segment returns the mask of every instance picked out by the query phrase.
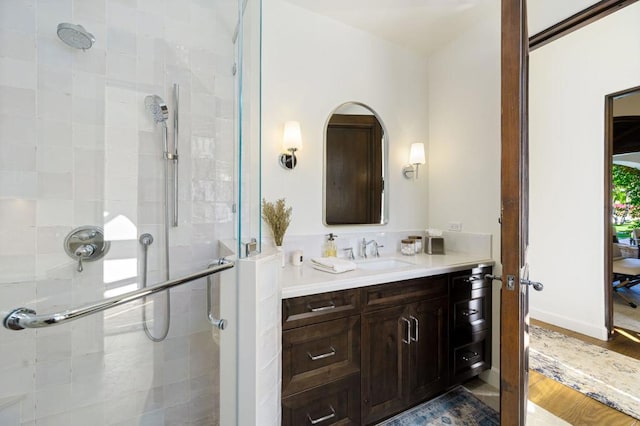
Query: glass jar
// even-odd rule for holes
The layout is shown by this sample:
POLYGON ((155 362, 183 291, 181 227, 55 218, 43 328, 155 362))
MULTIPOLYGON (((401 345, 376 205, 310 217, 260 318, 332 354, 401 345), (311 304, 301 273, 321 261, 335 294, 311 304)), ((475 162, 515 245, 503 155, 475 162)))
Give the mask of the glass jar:
POLYGON ((422 236, 409 236, 408 239, 410 239, 414 240, 415 249, 415 253, 421 253, 422 251, 423 245, 423 241, 422 236))
POLYGON ((411 255, 415 255, 416 251, 415 250, 415 240, 409 239, 402 239, 401 242, 401 254, 409 256, 411 255))

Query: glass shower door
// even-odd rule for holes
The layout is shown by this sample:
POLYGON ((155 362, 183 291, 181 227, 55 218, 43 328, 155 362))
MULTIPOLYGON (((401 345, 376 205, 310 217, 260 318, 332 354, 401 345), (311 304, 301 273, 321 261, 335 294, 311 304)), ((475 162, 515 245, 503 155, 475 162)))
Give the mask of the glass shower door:
MULTIPOLYGON (((235 212, 238 157, 236 153, 239 121, 237 87, 243 83, 232 72, 241 45, 234 44, 233 33, 239 22, 240 2, 217 2, 210 0, 179 2, 96 0, 28 0, 0 2, 0 295, 1 318, 15 308, 27 306, 40 314, 53 313, 123 294, 204 270, 219 257, 219 240, 235 238, 240 220, 235 212), (109 243, 106 249, 95 242, 99 234, 109 243)), ((179 425, 212 425, 220 423, 220 336, 224 333, 209 323, 206 279, 202 278, 167 291, 61 325, 16 331, 0 328, 0 424, 5 425, 179 425)), ((226 290, 224 304, 236 305, 235 292, 226 290)), ((235 270, 224 271, 225 281, 234 284, 235 270)))

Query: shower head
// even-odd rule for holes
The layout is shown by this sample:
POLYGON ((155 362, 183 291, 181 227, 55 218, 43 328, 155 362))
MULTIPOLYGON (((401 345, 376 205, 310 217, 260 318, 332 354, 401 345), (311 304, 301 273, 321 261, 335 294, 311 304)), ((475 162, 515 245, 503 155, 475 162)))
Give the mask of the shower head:
POLYGON ((85 50, 90 49, 95 41, 94 36, 88 32, 80 25, 68 23, 60 23, 57 27, 57 33, 59 38, 65 43, 73 48, 85 50))
POLYGON ((152 114, 153 118, 156 123, 163 123, 167 120, 169 115, 167 106, 163 99, 157 95, 149 95, 145 97, 145 106, 148 111, 152 114))

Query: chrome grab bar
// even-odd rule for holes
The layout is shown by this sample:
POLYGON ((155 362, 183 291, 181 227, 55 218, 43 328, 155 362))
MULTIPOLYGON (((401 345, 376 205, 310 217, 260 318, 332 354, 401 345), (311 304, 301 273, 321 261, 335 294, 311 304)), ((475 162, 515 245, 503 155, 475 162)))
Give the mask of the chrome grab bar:
POLYGON ((235 263, 232 261, 222 259, 220 264, 183 277, 162 282, 149 287, 140 289, 68 310, 59 313, 38 315, 34 310, 27 308, 18 308, 9 313, 4 319, 3 324, 5 328, 13 330, 22 330, 26 328, 39 328, 52 326, 61 324, 110 309, 169 289, 234 267, 235 263))

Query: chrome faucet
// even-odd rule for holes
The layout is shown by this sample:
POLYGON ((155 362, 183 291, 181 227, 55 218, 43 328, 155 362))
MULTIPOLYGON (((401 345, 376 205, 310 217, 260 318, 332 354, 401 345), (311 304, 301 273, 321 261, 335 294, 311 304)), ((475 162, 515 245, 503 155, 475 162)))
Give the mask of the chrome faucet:
POLYGON ((385 246, 377 244, 377 241, 373 240, 368 241, 367 242, 365 238, 363 238, 360 245, 360 253, 361 257, 365 258, 369 257, 367 255, 367 248, 369 245, 373 245, 374 249, 374 254, 373 252, 374 257, 379 257, 379 248, 385 246))
POLYGON ((355 258, 353 251, 353 247, 350 247, 342 249, 345 253, 346 257, 351 260, 354 260, 355 258))

